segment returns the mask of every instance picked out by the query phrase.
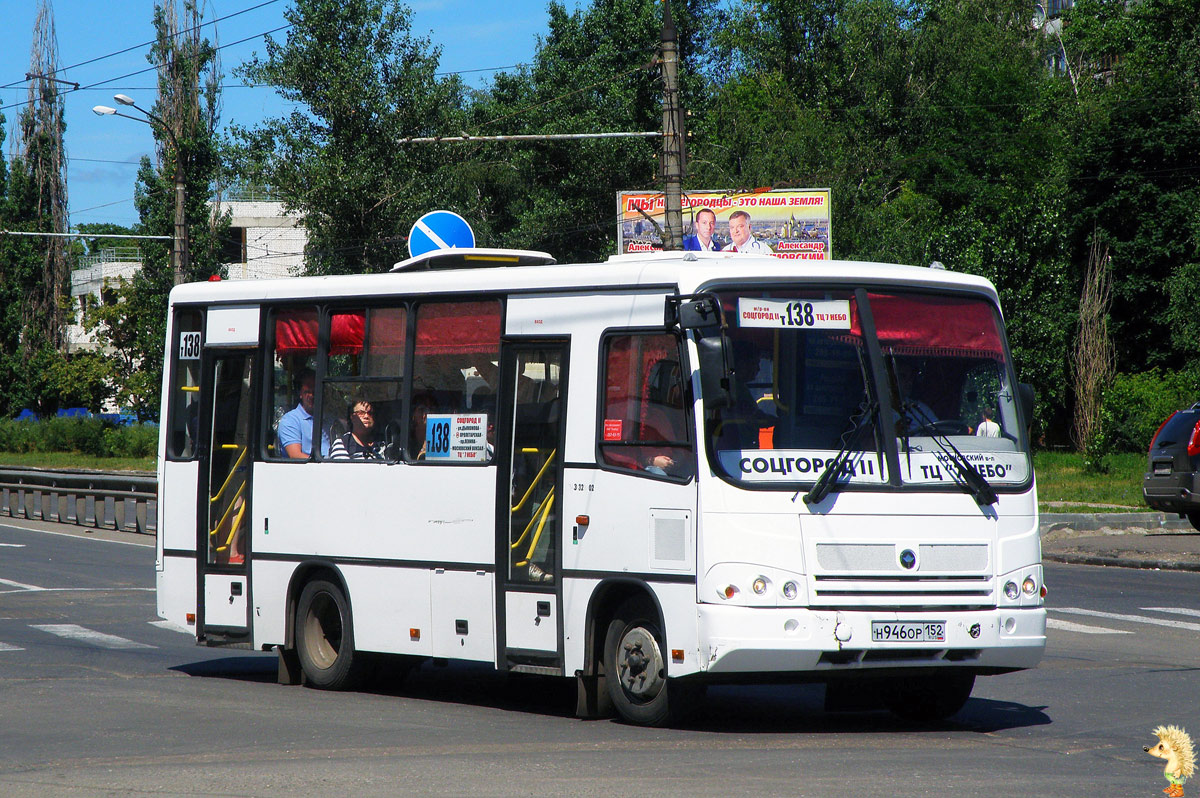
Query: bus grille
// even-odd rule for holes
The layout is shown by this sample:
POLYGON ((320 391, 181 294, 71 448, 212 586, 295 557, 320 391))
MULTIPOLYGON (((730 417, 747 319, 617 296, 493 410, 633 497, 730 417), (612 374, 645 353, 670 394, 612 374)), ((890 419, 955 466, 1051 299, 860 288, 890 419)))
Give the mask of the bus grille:
POLYGON ((989 547, 986 543, 970 544, 923 544, 911 547, 918 555, 915 568, 907 571, 899 564, 903 545, 821 543, 816 546, 819 572, 812 576, 812 605, 825 607, 886 608, 975 608, 995 606, 994 581, 989 571, 989 547))

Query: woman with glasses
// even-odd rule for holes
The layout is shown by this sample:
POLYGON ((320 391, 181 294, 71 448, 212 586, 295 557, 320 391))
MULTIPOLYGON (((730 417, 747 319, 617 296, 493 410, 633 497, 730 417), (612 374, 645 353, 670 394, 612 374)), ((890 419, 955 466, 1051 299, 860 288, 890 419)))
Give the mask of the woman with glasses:
POLYGON ((367 400, 357 399, 349 405, 348 415, 349 431, 335 439, 330 447, 329 459, 337 459, 383 460, 384 456, 377 441, 375 419, 372 404, 367 400))

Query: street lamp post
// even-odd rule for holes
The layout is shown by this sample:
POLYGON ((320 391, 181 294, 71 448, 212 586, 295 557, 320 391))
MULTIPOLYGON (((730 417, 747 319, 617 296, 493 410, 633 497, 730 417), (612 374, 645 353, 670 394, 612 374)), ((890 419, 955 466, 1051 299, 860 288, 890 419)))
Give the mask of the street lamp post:
POLYGON ((186 218, 186 186, 181 149, 174 133, 166 122, 151 112, 137 106, 131 97, 117 93, 114 98, 119 104, 131 107, 145 115, 146 119, 121 113, 114 108, 100 105, 94 106, 93 111, 99 115, 113 115, 145 123, 152 126, 156 124, 166 133, 174 150, 175 168, 175 206, 172 263, 175 286, 183 283, 189 266, 188 245, 188 230, 186 218))
POLYGON ((1040 31, 1044 27, 1056 37, 1060 46, 1064 65, 1072 85, 1074 95, 1078 100, 1078 88, 1075 76, 1071 68, 1061 33, 1062 22, 1060 17, 1049 19, 1047 9, 1040 3, 1035 3, 1035 13, 1031 23, 1033 28, 1040 31))

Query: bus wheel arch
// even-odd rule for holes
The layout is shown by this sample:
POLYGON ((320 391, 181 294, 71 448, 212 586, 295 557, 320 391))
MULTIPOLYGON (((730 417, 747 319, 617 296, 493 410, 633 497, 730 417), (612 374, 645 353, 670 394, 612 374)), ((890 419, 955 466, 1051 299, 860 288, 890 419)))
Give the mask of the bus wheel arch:
POLYGON ((359 681, 365 662, 364 654, 355 650, 352 606, 344 581, 336 570, 323 567, 312 567, 294 579, 291 602, 292 644, 307 684, 321 689, 340 690, 352 688, 359 681))

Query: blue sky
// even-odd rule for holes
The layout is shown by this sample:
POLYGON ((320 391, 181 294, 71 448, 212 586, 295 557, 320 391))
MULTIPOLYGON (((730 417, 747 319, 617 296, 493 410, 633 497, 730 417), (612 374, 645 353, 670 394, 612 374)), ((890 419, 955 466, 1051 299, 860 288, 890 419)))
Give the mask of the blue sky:
MULTIPOLYGON (((148 68, 146 43, 152 38, 153 0, 53 0, 60 68, 76 66, 58 74, 85 87, 65 96, 68 185, 72 227, 89 222, 135 223, 136 215, 132 201, 137 164, 142 155, 152 153, 153 143, 149 126, 125 119, 93 114, 93 105, 114 105, 112 94, 129 94, 142 108, 150 108, 155 98, 154 72, 133 73, 148 68)), ((426 35, 443 48, 441 66, 446 71, 481 70, 527 62, 533 57, 538 35, 545 35, 547 0, 420 0, 409 4, 414 13, 413 34, 426 35)), ((221 127, 234 123, 249 127, 287 110, 287 105, 269 88, 243 88, 231 75, 235 67, 264 49, 260 34, 284 26, 284 12, 292 0, 206 0, 205 20, 217 19, 215 37, 208 26, 206 35, 222 47, 223 90, 221 127)), ((27 97, 26 83, 37 0, 0 0, 0 112, 6 117, 5 157, 10 153, 19 106, 27 97)), ((482 86, 492 73, 483 71, 463 75, 470 85, 482 86)), ((572 10, 578 4, 568 0, 564 4, 572 10)), ((282 41, 286 30, 273 35, 282 41)))

